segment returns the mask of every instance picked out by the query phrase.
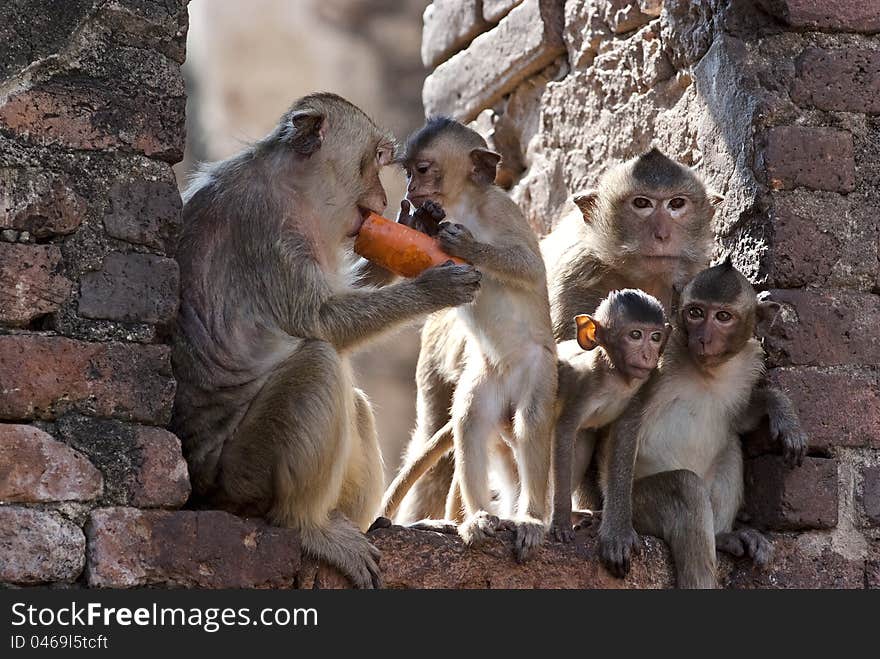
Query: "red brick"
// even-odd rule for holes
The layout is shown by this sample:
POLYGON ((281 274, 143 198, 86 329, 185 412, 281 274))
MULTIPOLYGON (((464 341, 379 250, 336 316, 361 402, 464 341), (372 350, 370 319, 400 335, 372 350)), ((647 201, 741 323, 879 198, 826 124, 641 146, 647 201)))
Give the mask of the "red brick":
POLYGON ((102 269, 96 272, 85 273, 81 279, 78 314, 87 318, 154 323, 167 323, 173 319, 176 313, 178 301, 179 269, 176 260, 145 254, 131 254, 111 253, 104 258, 102 269))
POLYGON ((803 107, 815 107, 822 110, 856 112, 870 114, 880 113, 880 51, 851 48, 831 50, 816 48, 806 48, 797 61, 797 76, 792 86, 791 99, 803 107))
POLYGON ((53 245, 29 245, 0 243, 0 322, 15 327, 26 326, 38 317, 51 313, 58 309, 71 293, 73 283, 62 274, 62 255, 60 249, 53 245))
POLYGON ((849 558, 836 552, 828 545, 813 546, 797 536, 774 534, 768 537, 774 545, 774 555, 769 565, 762 569, 754 566, 749 560, 732 560, 728 557, 722 557, 720 564, 720 581, 724 588, 748 589, 763 588, 788 589, 860 589, 865 587, 865 562, 863 558, 849 558))
POLYGON ((771 291, 771 299, 783 304, 783 309, 765 333, 765 347, 773 365, 810 365, 827 366, 853 364, 880 364, 880 334, 876 331, 880 323, 880 296, 837 290, 833 291, 783 290, 775 289, 771 291))
POLYGON ((22 169, 0 169, 0 229, 13 229, 19 231, 27 231, 39 239, 55 235, 71 234, 80 225, 87 206, 86 201, 56 176, 42 171, 22 169))
POLYGON ((798 187, 841 192, 849 192, 855 189, 855 174, 853 138, 850 132, 828 128, 815 128, 799 126, 779 126, 769 130, 764 155, 765 165, 770 185, 773 189, 789 189, 798 187))
POLYGON ((771 381, 790 396, 797 409, 802 426, 808 437, 810 448, 824 450, 835 446, 880 448, 880 377, 873 369, 841 370, 828 371, 812 368, 781 368, 770 371, 771 381))
POLYGON ((782 458, 777 456, 760 456, 746 461, 745 482, 745 507, 753 523, 760 528, 775 530, 798 530, 836 527, 838 518, 837 460, 807 457, 801 467, 790 468, 785 465, 782 458))
POLYGON ((163 429, 137 425, 114 420, 98 419, 70 413, 56 422, 56 432, 58 437, 89 457, 104 476, 104 495, 101 500, 102 505, 130 505, 142 508, 178 508, 186 502, 190 493, 187 465, 182 455, 180 442, 176 436, 163 429))
POLYGON ((0 419, 16 420, 29 419, 53 419, 66 412, 75 410, 90 414, 165 425, 169 421, 175 386, 171 371, 169 350, 166 346, 113 343, 88 343, 59 337, 38 335, 7 335, 0 338, 0 419))
POLYGON ((765 7, 793 27, 837 31, 846 31, 871 33, 880 31, 880 13, 875 0, 846 0, 838 2, 828 2, 828 0, 762 0, 765 7))
POLYGON ((561 35, 564 20, 563 4, 553 0, 526 0, 508 14, 495 28, 475 38, 468 48, 437 67, 426 80, 423 89, 423 99, 426 115, 447 115, 464 122, 472 121, 482 110, 491 106, 506 94, 514 90, 523 80, 547 66, 566 49, 561 35))
POLYGON ((184 115, 185 99, 165 93, 158 95, 145 91, 128 93, 121 89, 112 89, 109 82, 104 85, 83 83, 77 78, 59 78, 40 83, 33 87, 11 95, 0 107, 0 127, 24 137, 34 144, 89 150, 121 149, 172 162, 181 161, 184 139, 184 115))
POLYGON ((867 467, 862 470, 862 503, 866 517, 871 524, 880 526, 880 467, 875 466, 873 467, 867 467))
POLYGON ((170 181, 135 181, 114 184, 109 193, 109 206, 103 220, 105 229, 110 236, 132 243, 145 245, 172 255, 175 251, 177 238, 181 222, 181 197, 175 184, 170 181))
POLYGON ((102 490, 102 478, 100 473, 85 456, 53 438, 38 428, 26 425, 0 424, 0 502, 35 503, 49 501, 87 501, 100 497, 102 490))
POLYGON ((81 529, 56 513, 24 508, 2 506, 0 510, 0 583, 8 583, 26 585, 55 582, 74 582, 83 570, 85 558, 85 538, 81 529))
POLYGON ((298 537, 295 531, 269 526, 260 521, 243 519, 220 511, 142 511, 131 508, 107 508, 94 511, 86 528, 88 543, 87 581, 90 586, 123 588, 141 586, 216 588, 284 588, 292 586, 300 566, 300 551, 298 537))

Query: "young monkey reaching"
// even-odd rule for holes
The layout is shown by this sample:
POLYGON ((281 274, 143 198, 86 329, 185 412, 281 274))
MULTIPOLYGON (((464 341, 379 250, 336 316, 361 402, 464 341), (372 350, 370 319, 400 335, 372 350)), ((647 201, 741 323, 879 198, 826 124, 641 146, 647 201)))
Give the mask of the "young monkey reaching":
POLYGON ((574 536, 571 523, 572 490, 584 476, 592 458, 593 441, 578 441, 583 435, 578 431, 598 429, 614 421, 625 409, 629 401, 655 369, 671 331, 661 304, 657 299, 639 290, 626 289, 611 292, 601 303, 593 315, 576 315, 577 339, 558 343, 558 390, 556 406, 557 413, 553 444, 553 465, 554 493, 551 537, 562 542, 571 542, 574 536))

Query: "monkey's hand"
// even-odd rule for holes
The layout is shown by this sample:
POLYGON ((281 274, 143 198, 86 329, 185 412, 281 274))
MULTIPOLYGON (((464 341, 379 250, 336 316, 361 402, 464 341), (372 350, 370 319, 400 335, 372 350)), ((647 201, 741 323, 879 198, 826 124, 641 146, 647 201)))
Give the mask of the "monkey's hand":
POLYGON ((451 260, 441 265, 430 268, 422 272, 413 282, 427 298, 437 304, 438 308, 461 305, 472 302, 480 287, 481 273, 472 266, 468 265, 456 265, 451 260))
POLYGON ((773 545, 758 531, 749 527, 743 527, 731 532, 716 534, 716 549, 736 557, 749 557, 755 565, 762 567, 768 565, 773 555, 773 545))
POLYGON ((397 222, 431 236, 435 236, 439 233, 440 224, 445 218, 446 214, 441 205, 435 202, 429 200, 425 202, 418 208, 412 209, 410 202, 405 199, 401 201, 401 209, 398 215, 397 222))
POLYGON ((529 518, 515 521, 515 553, 517 562, 522 563, 528 560, 535 555, 543 542, 546 532, 546 527, 540 520, 529 518))
POLYGON ((458 528, 459 534, 467 546, 478 546, 494 536, 500 524, 499 518, 485 511, 479 511, 465 520, 458 528))
POLYGON ((549 531, 551 537, 554 541, 564 543, 569 543, 573 542, 575 535, 571 522, 571 516, 567 514, 565 515, 558 515, 554 512, 549 531))
POLYGON ((476 241, 469 229, 463 225, 449 222, 443 222, 440 226, 439 232, 437 235, 441 248, 449 254, 463 259, 470 262, 477 260, 479 251, 480 243, 476 241))
POLYGON ((783 456, 787 466, 791 468, 802 465, 807 450, 808 442, 807 437, 796 418, 771 415, 769 419, 770 434, 774 442, 778 442, 782 445, 783 456))
POLYGON ((631 526, 619 531, 615 530, 609 531, 604 524, 599 529, 598 548, 600 560, 612 575, 618 578, 624 578, 630 570, 631 564, 631 557, 633 553, 640 554, 643 547, 643 541, 631 526))

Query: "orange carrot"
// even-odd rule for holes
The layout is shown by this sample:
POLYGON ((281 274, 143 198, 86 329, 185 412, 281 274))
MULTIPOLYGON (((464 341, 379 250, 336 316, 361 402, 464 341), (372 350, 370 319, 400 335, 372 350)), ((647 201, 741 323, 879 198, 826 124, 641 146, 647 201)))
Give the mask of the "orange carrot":
POLYGON ((421 232, 371 212, 361 227, 355 242, 354 249, 361 256, 401 276, 414 277, 431 266, 438 265, 450 260, 459 264, 466 263, 461 259, 450 256, 440 249, 439 244, 435 239, 421 232))

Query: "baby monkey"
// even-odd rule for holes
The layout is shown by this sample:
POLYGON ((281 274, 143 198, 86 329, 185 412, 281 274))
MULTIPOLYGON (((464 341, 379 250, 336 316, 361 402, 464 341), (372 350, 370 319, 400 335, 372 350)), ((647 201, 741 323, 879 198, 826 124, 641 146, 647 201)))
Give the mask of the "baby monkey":
POLYGON ((671 331, 662 306, 657 299, 639 289, 614 290, 601 302, 592 316, 583 314, 574 317, 578 338, 558 343, 558 390, 556 404, 556 421, 553 442, 553 463, 554 495, 551 537, 560 542, 572 542, 574 535, 571 521, 572 507, 572 488, 581 481, 591 462, 593 450, 593 435, 577 431, 598 429, 614 421, 623 411, 630 400, 655 369, 671 331))

